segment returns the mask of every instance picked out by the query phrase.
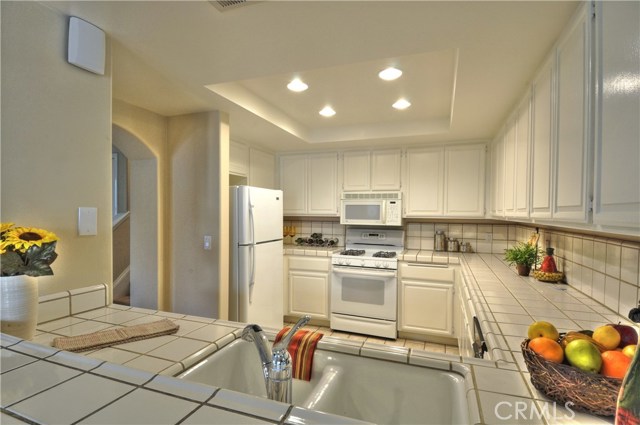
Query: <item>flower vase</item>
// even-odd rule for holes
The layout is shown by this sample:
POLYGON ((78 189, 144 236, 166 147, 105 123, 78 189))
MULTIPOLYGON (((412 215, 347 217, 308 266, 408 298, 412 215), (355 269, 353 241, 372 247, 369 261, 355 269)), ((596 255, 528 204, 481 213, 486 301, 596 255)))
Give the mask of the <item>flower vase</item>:
POLYGON ((34 337, 37 323, 38 309, 38 282, 37 278, 26 275, 0 277, 0 302, 1 332, 21 338, 25 340, 30 340, 34 337))

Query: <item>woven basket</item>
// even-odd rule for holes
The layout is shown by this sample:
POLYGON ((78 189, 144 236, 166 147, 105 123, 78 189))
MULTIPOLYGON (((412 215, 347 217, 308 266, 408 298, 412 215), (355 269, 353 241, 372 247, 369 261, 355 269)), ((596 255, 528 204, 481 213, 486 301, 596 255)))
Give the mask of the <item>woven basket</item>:
POLYGON ((615 416, 618 393, 622 383, 621 379, 610 378, 602 375, 583 372, 578 369, 566 364, 559 364, 547 361, 528 348, 529 338, 522 342, 521 347, 525 362, 530 373, 533 386, 553 400, 562 404, 569 402, 574 403, 568 407, 574 410, 602 416, 615 416))

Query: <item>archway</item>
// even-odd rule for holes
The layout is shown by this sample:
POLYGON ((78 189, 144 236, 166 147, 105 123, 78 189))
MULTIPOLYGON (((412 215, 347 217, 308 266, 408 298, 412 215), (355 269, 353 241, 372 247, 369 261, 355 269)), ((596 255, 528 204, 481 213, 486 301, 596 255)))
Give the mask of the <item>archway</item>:
POLYGON ((158 233, 158 160, 152 151, 147 147, 143 141, 123 128, 112 124, 112 144, 128 158, 128 192, 130 239, 130 265, 129 269, 130 291, 130 306, 158 309, 158 292, 159 272, 158 249, 159 242, 158 233))

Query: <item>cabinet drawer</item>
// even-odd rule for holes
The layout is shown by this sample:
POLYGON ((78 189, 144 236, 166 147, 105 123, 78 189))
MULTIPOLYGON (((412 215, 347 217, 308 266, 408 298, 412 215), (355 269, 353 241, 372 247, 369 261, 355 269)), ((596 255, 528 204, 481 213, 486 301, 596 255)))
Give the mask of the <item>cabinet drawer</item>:
POLYGON ((454 276, 455 276, 453 268, 438 267, 426 264, 414 263, 400 263, 400 275, 402 279, 408 278, 411 279, 415 279, 453 283, 455 281, 454 276))
POLYGON ((330 268, 330 263, 329 258, 307 257, 289 257, 289 270, 298 269, 309 271, 329 272, 330 268))

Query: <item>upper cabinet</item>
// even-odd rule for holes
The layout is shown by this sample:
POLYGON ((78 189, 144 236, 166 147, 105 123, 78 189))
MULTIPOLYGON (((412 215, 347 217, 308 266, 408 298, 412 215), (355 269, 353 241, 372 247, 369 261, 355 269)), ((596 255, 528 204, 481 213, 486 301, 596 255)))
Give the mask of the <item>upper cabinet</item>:
POLYGON ((484 217, 484 185, 486 144, 475 144, 446 147, 415 148, 407 149, 405 164, 405 188, 404 193, 405 217, 431 217, 440 216, 463 217, 484 217))
POLYGON ((530 216, 534 218, 551 218, 551 202, 552 146, 553 117, 552 104, 553 70, 554 59, 550 58, 543 66, 532 83, 532 126, 531 140, 532 144, 531 157, 531 183, 530 216))
POLYGON ((583 7, 569 29, 559 41, 556 51, 556 139, 554 168, 555 180, 552 207, 552 215, 555 220, 564 220, 574 222, 587 222, 588 212, 590 200, 589 184, 590 172, 590 158, 591 124, 590 114, 592 98, 591 67, 591 21, 590 7, 583 7))
POLYGON ((401 149, 385 149, 383 150, 361 151, 348 151, 343 154, 343 191, 399 191, 401 188, 401 149))
POLYGON ((262 151, 241 143, 234 142, 230 142, 229 163, 229 174, 244 178, 244 183, 253 186, 268 188, 275 188, 275 155, 262 151))
POLYGON ((598 2, 596 13, 596 61, 600 66, 596 67, 597 89, 596 116, 594 195, 594 207, 593 218, 595 224, 602 225, 623 226, 640 230, 640 168, 638 164, 640 157, 640 55, 639 51, 640 29, 640 3, 635 1, 629 2, 598 2))
POLYGON ((323 153, 321 154, 297 155, 280 155, 280 187, 283 191, 283 209, 285 215, 315 215, 338 216, 338 158, 337 153, 323 153))

